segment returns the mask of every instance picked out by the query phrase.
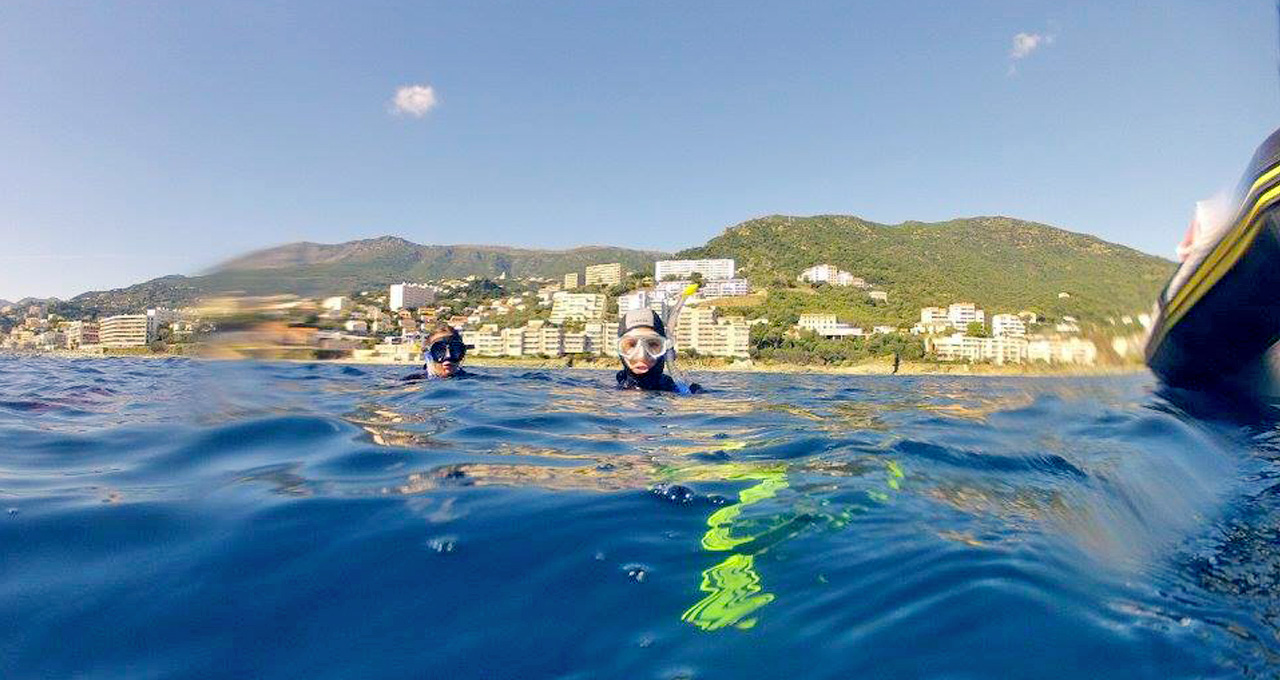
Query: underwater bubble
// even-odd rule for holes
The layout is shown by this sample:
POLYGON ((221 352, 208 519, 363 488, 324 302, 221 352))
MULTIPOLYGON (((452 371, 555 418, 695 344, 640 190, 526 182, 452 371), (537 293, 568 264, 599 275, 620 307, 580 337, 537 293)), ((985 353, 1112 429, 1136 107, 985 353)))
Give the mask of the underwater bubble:
POLYGON ((658 497, 671 502, 681 504, 687 504, 693 501, 695 497, 695 493, 687 487, 681 485, 671 484, 658 484, 649 491, 653 494, 658 497))
POLYGON ((646 565, 635 563, 630 563, 623 566, 622 569, 627 575, 629 579, 637 583, 643 583, 647 578, 652 569, 646 565))
POLYGON ((458 540, 456 536, 448 535, 446 536, 441 536, 430 539, 426 542, 426 546, 430 549, 441 554, 451 553, 455 550, 458 540))
POLYGON ((10 516, 16 516, 19 512, 18 508, 14 507, 7 508, 7 514, 10 516))

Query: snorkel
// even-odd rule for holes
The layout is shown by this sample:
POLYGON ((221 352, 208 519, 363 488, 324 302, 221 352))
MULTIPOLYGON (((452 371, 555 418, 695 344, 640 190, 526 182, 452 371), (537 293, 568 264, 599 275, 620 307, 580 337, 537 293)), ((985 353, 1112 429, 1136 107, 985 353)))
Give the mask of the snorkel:
MULTIPOLYGON (((676 354, 677 346, 673 338, 668 347, 665 357, 665 362, 668 373, 675 383, 678 392, 682 394, 690 394, 689 382, 679 371, 676 365, 676 354)), ((679 316, 687 299, 693 296, 700 286, 695 282, 686 287, 663 320, 664 325, 674 333, 679 316)))

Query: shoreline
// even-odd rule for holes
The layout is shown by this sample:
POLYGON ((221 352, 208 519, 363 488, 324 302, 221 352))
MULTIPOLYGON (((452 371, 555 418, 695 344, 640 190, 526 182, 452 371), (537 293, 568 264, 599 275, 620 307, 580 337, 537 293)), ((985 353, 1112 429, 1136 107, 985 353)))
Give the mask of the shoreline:
MULTIPOLYGON (((902 361, 896 374, 892 370, 892 361, 885 359, 873 360, 850 366, 825 366, 763 363, 745 360, 731 362, 693 358, 678 361, 682 371, 712 373, 770 373, 832 375, 886 375, 917 376, 932 375, 1022 377, 1078 377, 1138 374, 1148 372, 1146 366, 1141 364, 1081 366, 1075 365, 1054 365, 937 363, 918 361, 902 361)), ((103 353, 60 350, 56 351, 4 351, 0 355, 55 357, 71 359, 120 358, 152 360, 176 357, 212 361, 234 360, 353 365, 397 366, 409 369, 419 367, 418 363, 348 357, 327 359, 281 357, 269 359, 172 353, 103 353)), ((616 370, 619 366, 615 359, 598 358, 586 361, 576 360, 571 364, 564 358, 516 358, 468 357, 467 366, 486 368, 518 368, 552 370, 616 370)))

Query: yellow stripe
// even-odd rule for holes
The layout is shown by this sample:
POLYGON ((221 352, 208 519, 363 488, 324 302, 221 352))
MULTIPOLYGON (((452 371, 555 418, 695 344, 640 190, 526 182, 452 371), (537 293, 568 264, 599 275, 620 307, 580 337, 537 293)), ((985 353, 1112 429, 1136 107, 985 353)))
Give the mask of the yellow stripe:
MULTIPOLYGON (((1170 312, 1182 306, 1193 288, 1197 287, 1206 275, 1205 272, 1215 267, 1221 253, 1225 252, 1224 246, 1229 247, 1233 239, 1224 239, 1206 259, 1189 280, 1175 295, 1168 306, 1170 312)), ((1242 210, 1252 202, 1257 191, 1268 182, 1280 175, 1280 163, 1262 175, 1253 183, 1242 204, 1242 210)), ((1248 218, 1239 221, 1239 223, 1248 223, 1253 213, 1257 211, 1256 203, 1248 218)))
MULTIPOLYGON (((1158 337, 1150 346, 1157 347, 1170 329, 1186 315, 1198 300, 1230 270, 1256 238, 1261 229, 1262 220, 1257 217, 1280 195, 1280 185, 1264 193, 1253 206, 1246 219, 1240 223, 1248 226, 1236 231, 1236 236, 1219 244, 1170 304, 1165 315, 1165 321, 1158 337)), ((1275 170, 1280 171, 1280 165, 1275 170)))

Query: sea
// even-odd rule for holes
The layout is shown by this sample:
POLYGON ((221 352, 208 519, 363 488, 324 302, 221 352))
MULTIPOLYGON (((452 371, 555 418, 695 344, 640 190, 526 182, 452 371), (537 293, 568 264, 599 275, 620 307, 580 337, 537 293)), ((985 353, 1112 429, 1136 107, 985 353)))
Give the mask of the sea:
POLYGON ((691 396, 616 391, 610 371, 477 368, 463 380, 403 382, 407 367, 150 359, 0 356, 0 678, 654 678, 1269 678, 1280 674, 1280 428, 1267 408, 1163 389, 1149 374, 1097 377, 863 376, 709 373, 696 376, 707 392, 691 396))

